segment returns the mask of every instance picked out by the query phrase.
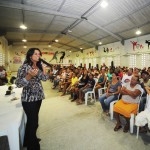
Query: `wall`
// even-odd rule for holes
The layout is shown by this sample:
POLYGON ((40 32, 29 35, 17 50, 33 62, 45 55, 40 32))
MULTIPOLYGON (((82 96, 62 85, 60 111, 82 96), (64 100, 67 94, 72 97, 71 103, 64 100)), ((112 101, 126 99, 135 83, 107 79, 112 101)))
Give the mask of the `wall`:
MULTIPOLYGON (((92 67, 97 65, 95 64, 99 64, 99 66, 103 63, 104 63, 108 66, 110 66, 110 63, 113 59, 115 67, 116 66, 124 66, 133 67, 135 66, 141 68, 150 66, 150 46, 148 50, 148 44, 144 42, 148 39, 150 43, 150 34, 148 35, 147 35, 135 38, 129 39, 125 41, 124 45, 123 45, 119 42, 117 42, 105 45, 99 46, 97 51, 95 48, 84 50, 83 49, 83 53, 79 51, 80 52, 74 52, 70 53, 69 51, 65 51, 66 55, 65 54, 64 64, 68 64, 72 63, 78 66, 82 63, 83 65, 86 64, 87 69, 89 65, 90 62, 92 67), (136 59, 135 64, 131 63, 133 60, 136 55, 136 59), (132 42, 134 42, 134 48, 132 43, 132 42)), ((21 46, 8 46, 8 42, 7 41, 2 35, 0 38, 0 56, 3 60, 3 64, 8 71, 17 71, 19 67, 23 62, 25 58, 25 55, 27 51, 30 47, 36 47, 38 46, 33 45, 25 49, 21 46)), ((57 50, 59 54, 57 55, 58 59, 58 63, 61 55, 60 52, 65 50, 53 47, 49 48, 46 46, 42 45, 37 47, 44 53, 42 57, 43 58, 48 62, 52 59, 53 55, 57 50)), ((55 60, 54 60, 50 62, 53 64, 57 64, 55 60)))
POLYGON ((77 66, 81 64, 79 63, 86 64, 87 68, 88 68, 90 62, 95 68, 96 64, 102 65, 100 64, 105 63, 108 67, 109 65, 110 67, 112 59, 114 61, 114 65, 117 66, 124 66, 133 67, 135 66, 141 68, 150 66, 150 46, 148 50, 148 44, 144 42, 147 40, 150 42, 150 34, 148 35, 147 35, 130 39, 126 40, 125 41, 123 46, 121 43, 122 42, 117 42, 105 45, 99 46, 97 50, 93 48, 89 49, 83 51, 83 53, 79 52, 75 52, 71 55, 75 57, 72 58, 74 64, 77 66), (143 62, 144 56, 146 60, 144 61, 143 62), (136 57, 135 63, 133 60, 135 59, 135 58, 136 57), (144 53, 145 55, 145 56, 143 55, 144 53), (133 45, 134 42, 134 47, 133 45))
POLYGON ((25 49, 21 46, 10 46, 9 49, 9 58, 10 70, 13 71, 17 71, 18 69, 24 61, 25 59, 26 52, 27 52, 29 48, 33 47, 37 47, 41 50, 42 54, 42 58, 48 62, 53 58, 54 53, 58 51, 57 56, 57 63, 55 58, 54 60, 53 60, 49 63, 54 64, 62 64, 62 63, 59 63, 60 58, 62 55, 61 51, 65 52, 65 56, 63 61, 63 64, 68 64, 70 63, 70 53, 69 51, 65 51, 65 50, 54 47, 49 48, 49 47, 43 45, 42 47, 42 45, 38 46, 37 45, 33 45, 31 46, 26 49, 25 49))
POLYGON ((4 36, 0 36, 0 66, 5 66, 5 67, 8 71, 9 68, 7 60, 8 60, 8 50, 9 46, 8 48, 8 43, 4 36))

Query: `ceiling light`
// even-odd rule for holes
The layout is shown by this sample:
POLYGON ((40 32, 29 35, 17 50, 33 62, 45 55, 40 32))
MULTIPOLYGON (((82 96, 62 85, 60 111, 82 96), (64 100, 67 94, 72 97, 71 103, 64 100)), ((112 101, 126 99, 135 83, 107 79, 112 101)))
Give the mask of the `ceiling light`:
POLYGON ((69 51, 70 53, 72 52, 70 51, 69 51))
POLYGON ((82 50, 84 48, 79 48, 82 50))
POLYGON ((22 42, 27 42, 27 40, 25 39, 23 39, 22 42))
POLYGON ((136 32, 136 35, 140 35, 142 33, 141 30, 138 29, 136 32))
POLYGON ((55 42, 59 42, 58 38, 57 40, 56 38, 55 42))
POLYGON ((73 30, 68 30, 69 33, 73 32, 71 31, 73 30))
POLYGON ((26 28, 27 30, 27 25, 26 27, 23 23, 21 26, 20 24, 20 28, 25 30, 26 28))
POLYGON ((103 0, 100 4, 100 5, 102 8, 106 8, 108 6, 108 2, 105 0, 103 0))
POLYGON ((23 48, 27 48, 27 46, 23 46, 23 48))
POLYGON ((99 45, 103 44, 101 43, 103 42, 99 42, 99 45))

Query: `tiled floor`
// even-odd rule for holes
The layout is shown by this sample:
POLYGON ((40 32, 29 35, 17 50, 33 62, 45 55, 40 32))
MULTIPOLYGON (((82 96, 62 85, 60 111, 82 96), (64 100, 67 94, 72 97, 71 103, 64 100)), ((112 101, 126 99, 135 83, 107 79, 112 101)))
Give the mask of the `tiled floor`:
POLYGON ((48 81, 48 82, 43 83, 46 99, 43 101, 40 112, 40 120, 38 132, 38 136, 43 140, 40 142, 42 150, 109 150, 113 149, 118 150, 150 150, 150 133, 144 136, 140 136, 138 140, 136 139, 135 132, 132 136, 130 133, 125 133, 121 130, 117 132, 114 132, 113 129, 115 125, 115 121, 110 121, 109 117, 104 117, 106 116, 101 115, 101 107, 98 101, 95 105, 91 105, 85 106, 86 105, 76 106, 75 102, 71 102, 68 100, 69 96, 61 96, 60 97, 61 93, 57 93, 57 90, 52 90, 51 88, 52 84, 48 81))

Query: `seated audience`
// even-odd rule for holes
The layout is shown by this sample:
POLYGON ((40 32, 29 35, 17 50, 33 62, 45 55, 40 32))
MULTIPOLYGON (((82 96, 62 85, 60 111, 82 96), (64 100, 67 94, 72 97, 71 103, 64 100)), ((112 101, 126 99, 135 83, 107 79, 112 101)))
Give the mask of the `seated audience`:
POLYGON ((70 85, 73 72, 69 67, 67 70, 67 71, 65 80, 63 81, 61 85, 63 86, 62 91, 63 89, 63 92, 61 96, 64 96, 66 94, 66 90, 68 87, 70 85))
POLYGON ((54 66, 51 72, 50 73, 49 78, 53 83, 53 81, 56 76, 58 71, 55 66, 54 66))
POLYGON ((133 72, 133 69, 131 68, 129 68, 127 72, 127 74, 123 75, 122 82, 121 80, 122 84, 124 84, 131 81, 132 76, 133 72))
POLYGON ((116 103, 114 106, 114 113, 115 111, 114 115, 117 122, 116 127, 115 125, 114 131, 118 131, 121 127, 122 129, 120 118, 119 116, 122 115, 124 116, 126 120, 126 124, 123 130, 124 132, 128 132, 129 128, 129 124, 130 118, 131 113, 137 114, 138 105, 139 101, 139 97, 143 92, 142 88, 141 87, 138 83, 139 83, 139 76, 133 76, 131 79, 131 81, 123 85, 122 90, 121 88, 122 99, 117 102, 116 103))
POLYGON ((105 71, 103 68, 101 71, 100 77, 99 75, 98 81, 95 87, 95 93, 97 99, 98 97, 98 90, 99 88, 103 88, 107 79, 107 77, 105 75, 105 71))
POLYGON ((109 70, 109 73, 107 75, 108 81, 109 83, 112 79, 112 76, 113 70, 111 67, 109 70))
POLYGON ((118 99, 118 94, 120 93, 121 85, 121 84, 117 77, 118 75, 117 73, 113 73, 112 76, 112 80, 109 85, 106 93, 99 97, 99 101, 100 101, 104 114, 105 112, 107 116, 108 114, 109 107, 111 102, 118 99))
POLYGON ((75 100, 79 98, 79 93, 82 91, 80 91, 87 83, 89 79, 88 73, 86 69, 85 68, 84 73, 80 74, 81 76, 80 78, 79 76, 79 81, 76 87, 73 92, 73 100, 75 100))
POLYGON ((78 105, 83 104, 84 97, 86 92, 94 90, 93 89, 95 84, 95 80, 93 78, 93 74, 90 74, 89 77, 89 79, 86 85, 79 90, 79 99, 76 101, 78 105))
POLYGON ((69 92, 75 89, 75 85, 77 84, 79 80, 76 73, 73 73, 71 80, 71 84, 69 86, 66 90, 68 92, 69 92))
POLYGON ((3 66, 0 66, 0 85, 4 85, 4 84, 8 83, 7 76, 7 74, 3 66))
POLYGON ((141 80, 140 78, 141 87, 142 87, 144 91, 140 101, 139 110, 139 112, 144 111, 145 106, 146 102, 147 90, 145 89, 150 88, 150 82, 149 77, 149 73, 145 71, 144 70, 141 74, 141 80))

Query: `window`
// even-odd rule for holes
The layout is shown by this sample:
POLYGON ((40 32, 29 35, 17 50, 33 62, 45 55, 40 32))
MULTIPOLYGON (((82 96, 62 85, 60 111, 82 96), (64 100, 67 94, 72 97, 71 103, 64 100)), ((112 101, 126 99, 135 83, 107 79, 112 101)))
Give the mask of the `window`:
POLYGON ((112 57, 107 57, 107 64, 108 68, 110 65, 111 67, 112 57))
POLYGON ((102 57, 101 60, 101 66, 104 62, 105 64, 105 57, 102 57))
POLYGON ((114 66, 120 66, 120 56, 116 56, 115 58, 114 56, 114 66))
POLYGON ((142 54, 142 68, 147 67, 149 67, 150 66, 149 62, 150 64, 149 60, 150 62, 150 54, 142 54))
POLYGON ((5 66, 5 54, 0 53, 0 66, 5 66))
POLYGON ((136 67, 136 55, 130 55, 129 58, 129 67, 131 68, 136 67))
POLYGON ((93 67, 96 67, 96 58, 93 58, 93 67))
POLYGON ((3 63, 2 59, 3 61, 2 53, 0 53, 0 66, 2 66, 2 61, 3 63))
POLYGON ((89 62, 88 59, 85 59, 86 68, 88 68, 89 64, 87 63, 89 62))

